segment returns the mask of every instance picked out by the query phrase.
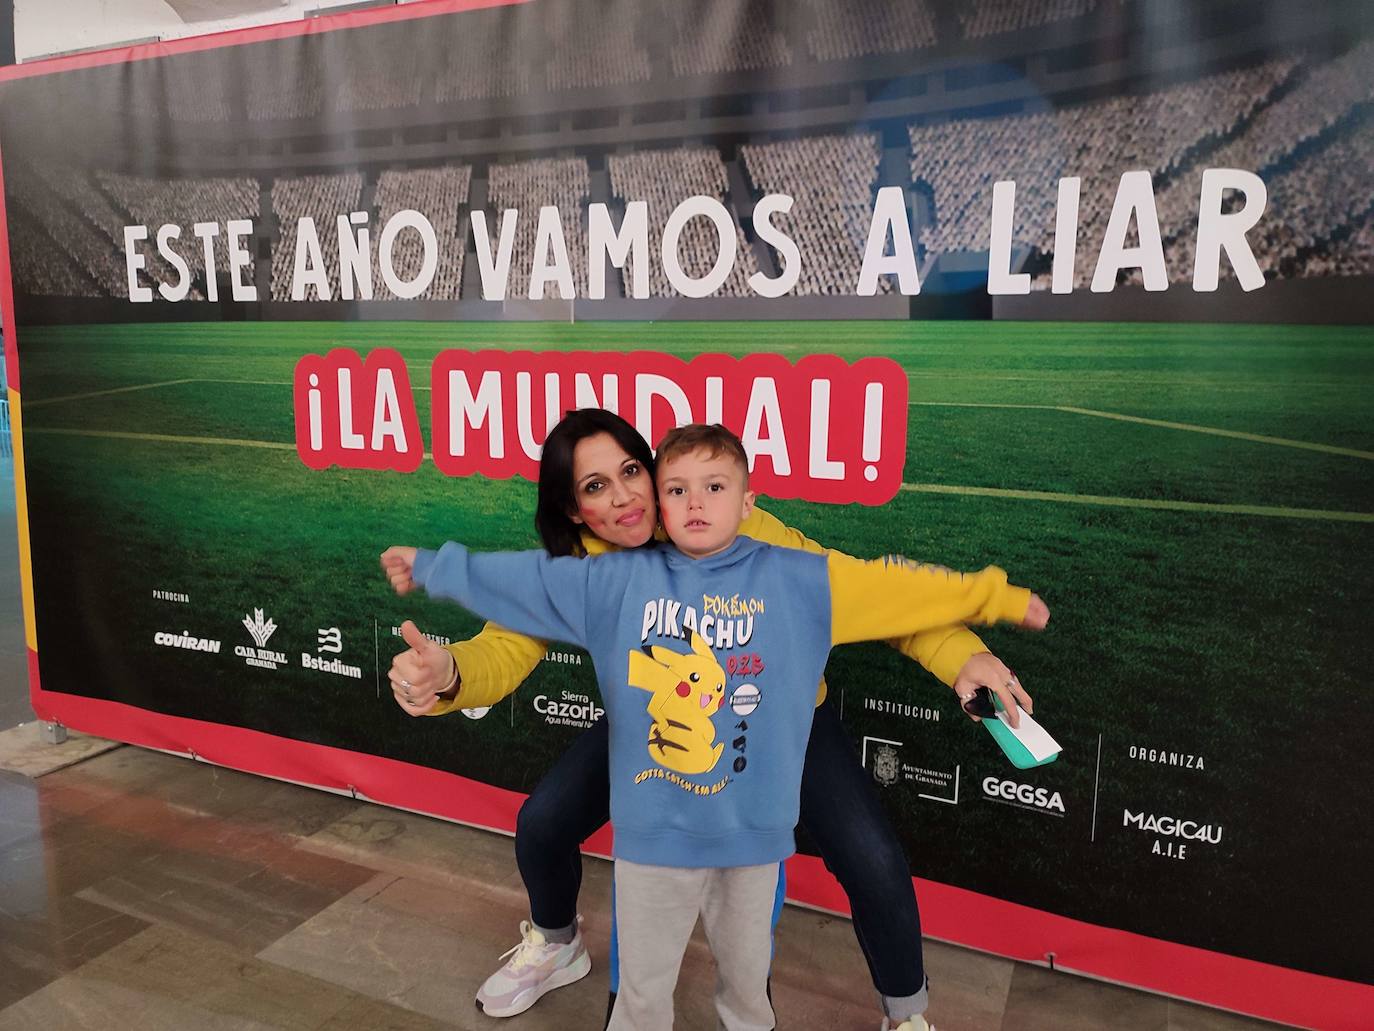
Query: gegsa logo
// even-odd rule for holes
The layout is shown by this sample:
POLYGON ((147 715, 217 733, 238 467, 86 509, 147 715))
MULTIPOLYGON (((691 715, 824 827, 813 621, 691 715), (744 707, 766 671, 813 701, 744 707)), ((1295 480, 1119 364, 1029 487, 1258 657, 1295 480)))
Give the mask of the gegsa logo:
POLYGON ((989 776, 984 779, 982 786, 984 794, 990 800, 1012 804, 1046 813, 1063 816, 1067 812, 1060 792, 1002 779, 995 776, 989 776))

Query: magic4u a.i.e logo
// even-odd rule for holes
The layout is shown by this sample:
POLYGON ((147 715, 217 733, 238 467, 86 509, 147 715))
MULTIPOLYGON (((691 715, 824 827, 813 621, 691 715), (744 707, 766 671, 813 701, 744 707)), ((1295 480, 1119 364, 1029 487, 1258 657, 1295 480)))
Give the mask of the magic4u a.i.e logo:
POLYGON ((1145 812, 1134 812, 1127 807, 1123 812, 1122 826, 1154 836, 1150 854, 1180 860, 1188 859, 1195 848, 1220 845, 1223 834, 1223 825, 1145 812))

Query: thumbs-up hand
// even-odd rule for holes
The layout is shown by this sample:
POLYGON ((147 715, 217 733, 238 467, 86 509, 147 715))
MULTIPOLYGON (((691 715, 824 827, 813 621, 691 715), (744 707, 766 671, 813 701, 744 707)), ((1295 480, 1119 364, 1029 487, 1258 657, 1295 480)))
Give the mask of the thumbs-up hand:
POLYGON ((415 589, 416 585, 413 580, 413 568, 418 549, 414 547, 394 546, 384 551, 380 558, 381 566, 397 595, 403 595, 415 589))
MULTIPOLYGON (((435 708, 441 696, 453 697, 447 693, 456 688, 458 681, 456 662, 452 654, 423 635, 413 621, 407 620, 401 626, 402 638, 410 648, 395 656, 388 675, 396 702, 410 716, 424 716, 435 708)), ((389 551, 410 551, 413 557, 414 549, 389 549, 389 551)))

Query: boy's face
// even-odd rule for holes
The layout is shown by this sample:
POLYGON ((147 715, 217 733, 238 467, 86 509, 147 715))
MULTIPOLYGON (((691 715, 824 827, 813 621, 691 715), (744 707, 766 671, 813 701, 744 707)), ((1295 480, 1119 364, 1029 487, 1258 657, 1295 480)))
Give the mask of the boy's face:
POLYGON ((752 512, 755 494, 747 489, 746 474, 735 459, 726 452, 711 458, 705 450, 699 450, 678 455, 658 464, 657 479, 660 517, 667 535, 683 553, 693 558, 703 558, 723 551, 736 539, 741 522, 752 512))

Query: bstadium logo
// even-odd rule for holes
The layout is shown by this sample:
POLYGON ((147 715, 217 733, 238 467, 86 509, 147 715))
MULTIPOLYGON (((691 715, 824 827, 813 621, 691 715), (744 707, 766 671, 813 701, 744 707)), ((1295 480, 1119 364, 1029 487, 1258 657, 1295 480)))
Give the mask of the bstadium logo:
POLYGON ((989 775, 982 781, 982 790, 986 800, 1021 808, 1046 815, 1061 817, 1066 815, 1065 805, 1060 792, 989 775))
POLYGON ((1123 826, 1156 836, 1151 849, 1151 854, 1185 861, 1189 856, 1189 847, 1201 845, 1220 845, 1223 835, 1223 828, 1220 824, 1202 823, 1198 821, 1123 809, 1123 826))
POLYGON ((563 690, 560 700, 542 694, 535 697, 533 703, 535 710, 543 716, 547 724, 575 727, 585 729, 590 727, 604 715, 604 709, 594 703, 588 696, 563 690))
POLYGON ((336 659, 323 659, 302 651, 301 656, 301 665, 305 668, 358 680, 362 678, 362 671, 360 667, 348 664, 336 659))
POLYGON ((219 654, 221 642, 217 640, 196 637, 187 630, 183 630, 179 633, 162 631, 156 632, 153 639, 155 645, 194 651, 201 651, 219 654))
MULTIPOLYGON (((362 679, 362 671, 360 667, 346 663, 339 659, 327 659, 301 651, 301 667, 357 680, 362 679)), ((322 653, 340 654, 343 650, 343 640, 340 627, 317 627, 317 652, 322 653)))

